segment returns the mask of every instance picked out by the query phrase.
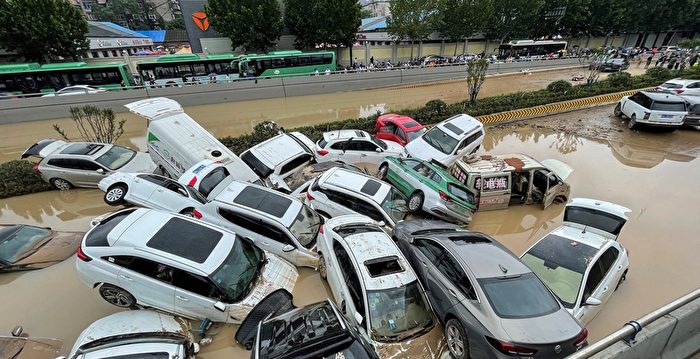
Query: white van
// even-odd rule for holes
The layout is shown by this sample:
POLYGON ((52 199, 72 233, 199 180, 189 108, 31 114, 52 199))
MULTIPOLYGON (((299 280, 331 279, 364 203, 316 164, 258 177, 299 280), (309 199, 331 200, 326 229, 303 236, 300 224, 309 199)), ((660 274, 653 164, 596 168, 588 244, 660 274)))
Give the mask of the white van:
POLYGON ((148 120, 147 141, 148 151, 152 159, 166 176, 176 179, 193 166, 203 160, 220 161, 238 180, 255 183, 262 184, 260 178, 235 154, 189 116, 184 111, 180 104, 173 100, 161 97, 137 101, 124 105, 132 112, 148 120))

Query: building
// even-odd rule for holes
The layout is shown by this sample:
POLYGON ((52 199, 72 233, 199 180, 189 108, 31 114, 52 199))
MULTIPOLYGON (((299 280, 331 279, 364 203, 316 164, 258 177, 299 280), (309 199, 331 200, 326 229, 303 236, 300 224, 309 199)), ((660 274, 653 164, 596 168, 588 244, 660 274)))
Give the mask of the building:
MULTIPOLYGON (((141 14, 136 14, 133 16, 145 22, 152 28, 160 28, 160 21, 170 21, 182 15, 179 0, 136 0, 141 10, 141 14)), ((97 20, 95 16, 95 8, 98 6, 106 6, 110 0, 69 0, 71 4, 80 10, 89 21, 93 21, 97 20)))
POLYGON ((96 19, 93 12, 93 6, 100 5, 105 5, 108 0, 69 0, 72 5, 78 8, 89 21, 95 21, 96 19))
POLYGON ((367 9, 373 14, 371 15, 377 17, 380 16, 387 17, 391 15, 390 8, 390 0, 360 0, 359 2, 363 9, 367 9))
POLYGON ((176 52, 184 48, 190 48, 190 44, 185 30, 176 29, 174 30, 137 30, 136 32, 149 37, 152 39, 154 47, 172 52, 176 52))
POLYGON ((126 55, 132 55, 140 51, 149 51, 153 50, 153 40, 149 37, 110 22, 102 22, 88 21, 89 30, 87 35, 90 45, 87 58, 91 59, 104 58, 118 58, 121 60, 126 55))

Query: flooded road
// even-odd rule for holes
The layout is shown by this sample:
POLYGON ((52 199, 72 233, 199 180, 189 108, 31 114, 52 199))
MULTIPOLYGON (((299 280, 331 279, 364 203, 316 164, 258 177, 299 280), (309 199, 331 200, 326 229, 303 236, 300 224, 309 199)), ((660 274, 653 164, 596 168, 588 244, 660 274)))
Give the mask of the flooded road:
MULTIPOLYGON (((631 209, 630 219, 620 235, 620 240, 630 253, 630 271, 625 282, 588 327, 592 342, 621 327, 623 323, 636 318, 700 286, 700 270, 697 216, 700 193, 696 188, 700 180, 700 132, 681 130, 670 133, 628 131, 624 122, 611 116, 612 105, 522 122, 487 128, 484 149, 492 153, 525 152, 539 159, 554 158, 564 161, 575 169, 569 179, 573 196, 595 198, 621 204, 631 209)), ((56 337, 66 341, 66 351, 81 330, 95 320, 118 310, 102 301, 98 294, 79 283, 72 258, 52 267, 34 272, 0 275, 0 330, 10 330, 15 324, 22 324, 30 335, 56 337)), ((103 205, 101 192, 94 190, 74 190, 64 193, 54 191, 0 200, 0 218, 3 223, 20 222, 50 226, 56 229, 87 229, 90 218, 115 208, 103 205)), ((554 205, 543 211, 537 204, 475 214, 470 229, 491 235, 519 255, 538 239, 562 223, 563 205, 554 205)), ((210 330, 215 340, 198 357, 207 359, 242 358, 250 355, 233 342, 234 326, 219 326, 210 330)), ((303 268, 293 295, 297 306, 323 300, 330 294, 316 272, 303 268)))

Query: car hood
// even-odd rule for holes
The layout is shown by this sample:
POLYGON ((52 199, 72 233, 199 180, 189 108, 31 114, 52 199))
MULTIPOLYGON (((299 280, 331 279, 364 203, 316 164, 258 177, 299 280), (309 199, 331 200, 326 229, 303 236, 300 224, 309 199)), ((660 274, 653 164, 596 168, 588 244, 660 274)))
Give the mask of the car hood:
MULTIPOLYGON (((37 248, 28 250, 28 255, 15 263, 18 266, 27 266, 31 269, 35 269, 44 268, 62 261, 75 254, 85 232, 65 232, 54 232, 52 238, 42 244, 37 248)), ((21 270, 24 268, 17 268, 21 270)))
POLYGON ((574 171, 570 166, 563 162, 555 159, 547 159, 540 161, 543 165, 552 171, 560 178, 564 181, 568 178, 568 176, 574 171))
POLYGON ((150 156, 146 153, 140 152, 136 152, 136 155, 127 164, 117 170, 120 172, 143 172, 152 173, 158 167, 152 160, 150 156))
POLYGON ((417 158, 422 159, 429 162, 432 158, 433 159, 443 164, 448 165, 443 161, 450 156, 439 151, 430 145, 426 142, 421 137, 414 140, 408 143, 405 148, 410 156, 417 158))
POLYGON ((510 340, 515 343, 530 344, 546 344, 563 342, 572 339, 582 332, 582 327, 574 317, 566 310, 562 308, 555 312, 547 315, 537 317, 518 319, 510 319, 500 318, 501 327, 510 340))

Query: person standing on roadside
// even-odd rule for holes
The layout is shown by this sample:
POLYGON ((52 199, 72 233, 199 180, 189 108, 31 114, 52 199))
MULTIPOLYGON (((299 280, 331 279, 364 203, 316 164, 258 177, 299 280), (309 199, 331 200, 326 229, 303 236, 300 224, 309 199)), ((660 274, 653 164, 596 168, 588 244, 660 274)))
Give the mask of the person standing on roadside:
POLYGON ((653 59, 654 55, 653 54, 649 56, 646 61, 645 69, 647 69, 650 65, 653 59))

